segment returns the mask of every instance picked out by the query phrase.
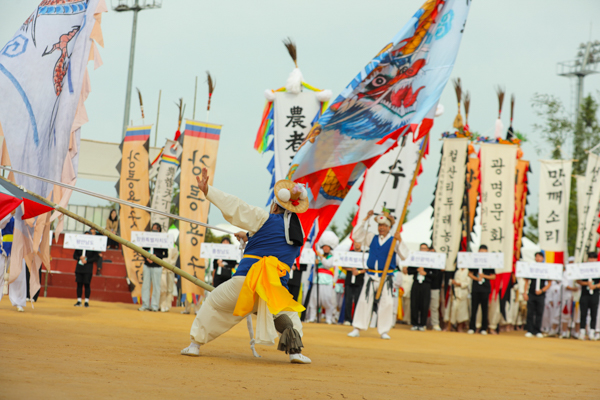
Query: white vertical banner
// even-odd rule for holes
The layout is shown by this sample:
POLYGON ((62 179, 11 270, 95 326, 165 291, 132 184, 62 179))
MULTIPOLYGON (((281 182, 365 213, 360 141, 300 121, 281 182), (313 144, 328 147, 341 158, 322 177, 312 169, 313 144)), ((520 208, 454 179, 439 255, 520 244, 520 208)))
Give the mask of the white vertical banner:
MULTIPOLYGON (((159 163, 158 172, 153 193, 151 207, 158 210, 166 212, 170 212, 173 194, 173 187, 174 179, 180 163, 179 158, 182 153, 182 145, 167 138, 159 163)), ((151 213, 151 224, 157 223, 161 225, 162 232, 168 232, 169 226, 169 218, 159 214, 151 213)))
MULTIPOLYGON (((414 143, 408 138, 404 146, 390 151, 379 158, 365 174, 358 214, 358 222, 363 221, 370 209, 376 213, 380 213, 383 207, 387 208, 398 222, 402 212, 418 160, 420 147, 422 140, 414 143)), ((377 224, 372 222, 367 226, 370 232, 377 234, 377 224)))
POLYGON ((575 262, 579 263, 583 262, 584 256, 588 249, 588 245, 594 234, 594 222, 597 216, 598 204, 600 201, 600 157, 592 153, 589 153, 587 163, 586 173, 583 188, 578 188, 578 206, 582 206, 578 213, 578 233, 575 248, 575 262))
POLYGON ((274 135, 275 179, 278 180, 284 179, 289 171, 290 163, 312 127, 311 124, 321 105, 316 96, 316 92, 308 90, 297 94, 293 94, 285 92, 275 92, 274 109, 274 135))
POLYGON ((539 236, 539 245, 544 251, 561 252, 567 254, 568 224, 569 206, 571 182, 572 164, 572 160, 540 160, 539 206, 539 218, 538 222, 539 236))
POLYGON ((490 252, 504 252, 504 269, 495 271, 499 273, 512 271, 514 246, 514 230, 513 226, 515 210, 515 179, 517 146, 513 145, 481 143, 481 244, 486 245, 490 252))
POLYGON ((434 207, 432 244, 436 251, 446 254, 446 271, 455 271, 455 262, 460 244, 463 224, 462 217, 462 208, 465 190, 467 152, 469 139, 465 138, 444 139, 443 149, 436 189, 434 207))

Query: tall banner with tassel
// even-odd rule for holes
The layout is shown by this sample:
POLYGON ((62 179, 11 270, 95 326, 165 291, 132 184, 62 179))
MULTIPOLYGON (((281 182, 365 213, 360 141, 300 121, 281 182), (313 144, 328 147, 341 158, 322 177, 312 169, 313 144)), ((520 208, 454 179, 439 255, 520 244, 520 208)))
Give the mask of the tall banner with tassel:
MULTIPOLYGON (((120 199, 145 206, 149 206, 150 202, 149 183, 149 156, 148 151, 151 126, 128 127, 122 145, 122 159, 116 168, 120 173, 120 178, 116 186, 118 194, 120 199)), ((149 229, 150 219, 150 212, 127 206, 121 205, 119 214, 121 238, 131 241, 131 231, 144 231, 149 229)), ((143 267, 146 260, 140 254, 127 247, 123 247, 123 251, 132 297, 134 304, 141 304, 141 287, 143 279, 143 267)))
POLYGON ((486 245, 490 252, 504 252, 504 269, 495 271, 499 273, 512 272, 513 262, 514 240, 515 193, 515 175, 518 146, 514 145, 481 143, 481 244, 486 245))
POLYGON ((319 119, 331 96, 331 91, 318 89, 303 81, 303 77, 297 63, 297 48, 290 38, 283 42, 296 66, 288 78, 286 85, 276 90, 266 89, 265 94, 267 101, 255 143, 254 148, 261 153, 268 151, 274 151, 273 156, 267 167, 271 177, 270 192, 267 205, 273 200, 273 188, 276 181, 286 178, 292 160, 306 139, 314 123, 319 119))
MULTIPOLYGON (((475 218, 479 202, 480 184, 480 160, 477 156, 473 145, 471 143, 468 148, 469 156, 466 169, 466 181, 467 203, 467 222, 466 231, 467 235, 466 240, 471 241, 471 235, 473 231, 475 218)), ((465 243, 463 250, 467 251, 467 243, 465 243)))
POLYGON ((461 240, 463 225, 462 213, 465 190, 465 184, 467 157, 467 151, 469 143, 469 138, 455 138, 451 139, 444 139, 434 203, 433 224, 432 244, 436 251, 446 253, 446 271, 455 271, 455 262, 461 240))
MULTIPOLYGON (((196 177, 200 175, 203 168, 207 168, 209 177, 209 184, 213 185, 220 136, 222 125, 186 120, 185 130, 183 134, 183 150, 181 158, 180 188, 179 199, 179 215, 183 217, 206 223, 208 218, 209 204, 197 184, 196 177)), ((205 266, 204 261, 200 256, 200 246, 204 241, 206 228, 199 225, 181 221, 179 227, 180 258, 181 268, 200 280, 205 280, 205 266)), ((185 280, 182 283, 182 295, 186 296, 188 302, 196 303, 204 293, 203 289, 185 280)))
MULTIPOLYGON (((151 207, 158 210, 166 212, 170 212, 173 194, 173 187, 176 174, 180 164, 180 159, 182 152, 182 147, 180 143, 167 139, 165 145, 162 150, 159 162, 158 172, 153 193, 151 207)), ((167 232, 169 228, 169 218, 163 215, 152 213, 151 218, 151 224, 157 223, 160 224, 163 232, 167 232)))
POLYGON ((519 261, 521 256, 522 241, 524 226, 524 219, 526 214, 526 210, 528 191, 528 179, 527 175, 530 171, 529 161, 518 159, 517 163, 516 174, 515 205, 515 214, 514 233, 515 237, 514 254, 514 261, 513 265, 516 265, 516 261, 519 261))
POLYGON ((538 224, 539 232, 539 245, 546 253, 546 261, 553 263, 564 263, 567 250, 567 242, 569 202, 571 182, 572 160, 540 160, 539 208, 539 220, 538 224))
POLYGON ((597 215, 598 207, 600 200, 600 156, 590 152, 588 156, 585 179, 584 182, 583 193, 581 217, 578 222, 578 232, 575 250, 575 262, 579 263, 583 262, 589 249, 590 241, 594 233, 593 225, 597 215))

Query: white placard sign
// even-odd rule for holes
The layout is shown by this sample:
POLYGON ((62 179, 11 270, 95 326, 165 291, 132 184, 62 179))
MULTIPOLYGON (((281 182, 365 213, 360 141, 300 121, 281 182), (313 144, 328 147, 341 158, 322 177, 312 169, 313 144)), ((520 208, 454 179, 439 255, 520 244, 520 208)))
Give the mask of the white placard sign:
POLYGON ((233 244, 209 243, 201 243, 200 252, 200 258, 210 259, 234 260, 239 262, 241 258, 240 251, 239 247, 233 244))
POLYGON ((504 265, 504 253, 487 253, 483 252, 479 253, 465 252, 459 252, 457 259, 457 268, 478 269, 502 269, 504 265))
POLYGON ((519 278, 552 280, 557 281, 561 281, 563 277, 563 264, 541 263, 517 261, 516 266, 516 276, 519 278))
POLYGON ((586 263, 567 264, 566 268, 567 276, 569 280, 584 280, 600 278, 600 262, 590 262, 586 263))
POLYGON ((107 245, 107 237, 105 236, 86 234, 78 234, 66 233, 64 240, 63 248, 82 250, 89 250, 102 252, 106 251, 107 245))
POLYGON ((446 265, 446 253, 428 252, 422 252, 420 251, 411 253, 405 260, 401 262, 402 266, 418 267, 422 267, 432 269, 437 269, 444 270, 446 265))
POLYGON ((300 257, 300 264, 304 264, 309 265, 315 264, 316 260, 316 256, 314 250, 310 248, 305 248, 307 249, 302 249, 300 257))
POLYGON ((334 264, 341 267, 362 269, 366 268, 366 261, 368 258, 368 254, 360 252, 348 251, 334 251, 333 256, 334 264))
POLYGON ((167 249, 172 248, 174 244, 171 236, 167 233, 158 232, 136 231, 131 231, 131 242, 136 245, 141 247, 152 248, 163 248, 167 249))

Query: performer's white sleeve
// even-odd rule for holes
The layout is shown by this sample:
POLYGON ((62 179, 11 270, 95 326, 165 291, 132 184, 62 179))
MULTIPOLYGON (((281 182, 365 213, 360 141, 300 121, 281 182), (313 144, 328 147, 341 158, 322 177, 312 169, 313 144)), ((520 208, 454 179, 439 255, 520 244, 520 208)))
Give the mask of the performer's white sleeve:
POLYGON ((5 227, 13 216, 10 213, 0 221, 0 229, 4 229, 5 227))
POLYGON ((396 242, 396 248, 395 250, 401 260, 405 260, 408 256, 409 254, 409 250, 404 241, 403 239, 401 242, 396 242))
POLYGON ((230 195, 210 186, 206 198, 222 212, 224 218, 231 224, 248 231, 252 234, 258 231, 267 220, 270 215, 260 207, 252 206, 232 195, 230 195))
POLYGON ((321 259, 321 263, 324 269, 329 269, 334 267, 333 257, 331 257, 327 259, 321 259))
POLYGON ((365 221, 363 220, 354 228, 352 234, 353 240, 361 244, 363 248, 369 247, 375 235, 372 233, 367 231, 365 225, 365 221))

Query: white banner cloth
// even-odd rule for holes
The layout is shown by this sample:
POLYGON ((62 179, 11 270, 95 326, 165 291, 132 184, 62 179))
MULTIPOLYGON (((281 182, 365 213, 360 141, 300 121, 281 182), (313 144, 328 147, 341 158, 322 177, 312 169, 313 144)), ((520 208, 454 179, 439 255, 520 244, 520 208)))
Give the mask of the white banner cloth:
POLYGON ((569 205, 571 181, 572 161, 568 160, 540 160, 539 212, 539 245, 543 250, 557 252, 567 252, 567 236, 569 205))
POLYGON ((495 271, 499 273, 512 271, 512 266, 514 247, 514 228, 513 224, 515 211, 515 182, 517 145, 512 145, 482 143, 481 148, 481 244, 487 245, 489 252, 500 252, 504 254, 504 269, 495 271))
POLYGON ((578 200, 578 206, 582 204, 582 209, 578 211, 579 218, 578 225, 578 233, 575 248, 575 262, 579 263, 583 261, 586 252, 588 251, 590 242, 594 236, 594 229, 598 229, 594 225, 597 215, 600 198, 600 157, 592 153, 589 153, 587 164, 586 173, 582 193, 584 197, 578 200))
MULTIPOLYGON (((158 172, 152 197, 151 207, 158 210, 170 213, 173 194, 173 185, 176 173, 179 167, 179 158, 182 153, 182 145, 167 138, 159 163, 158 172)), ((163 215, 151 213, 151 224, 157 223, 161 225, 162 232, 167 232, 169 228, 169 218, 163 215)))
POLYGON ((461 239, 463 222, 461 216, 465 190, 467 151, 469 139, 465 138, 444 139, 443 149, 435 195, 432 242, 434 249, 447 254, 445 270, 450 271, 455 270, 455 261, 459 248, 461 239))
POLYGON ((293 94, 285 92, 276 92, 274 103, 274 127, 275 177, 276 181, 284 179, 288 173, 291 161, 306 137, 312 126, 311 124, 321 105, 316 96, 316 92, 308 90, 297 94, 293 94))

